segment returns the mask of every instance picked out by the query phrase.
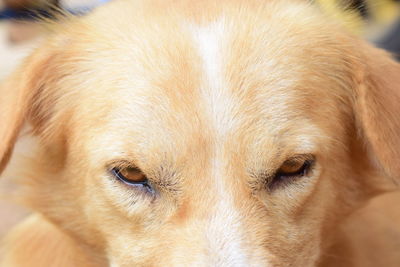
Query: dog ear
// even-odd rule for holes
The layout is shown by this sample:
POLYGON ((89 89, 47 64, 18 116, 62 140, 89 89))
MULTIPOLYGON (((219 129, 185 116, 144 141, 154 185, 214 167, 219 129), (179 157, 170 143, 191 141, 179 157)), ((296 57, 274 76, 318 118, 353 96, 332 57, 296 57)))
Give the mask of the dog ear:
POLYGON ((10 159, 12 152, 20 131, 23 126, 25 121, 35 112, 34 107, 38 105, 40 96, 49 79, 49 71, 51 67, 54 56, 50 47, 43 46, 26 59, 18 70, 13 73, 0 87, 0 175, 10 159))
POLYGON ((358 125, 361 129, 361 134, 366 141, 368 149, 372 156, 371 158, 377 161, 385 173, 399 181, 400 177, 400 64, 393 60, 387 52, 367 44, 361 44, 359 48, 362 53, 361 67, 356 75, 355 98, 355 114, 358 125))

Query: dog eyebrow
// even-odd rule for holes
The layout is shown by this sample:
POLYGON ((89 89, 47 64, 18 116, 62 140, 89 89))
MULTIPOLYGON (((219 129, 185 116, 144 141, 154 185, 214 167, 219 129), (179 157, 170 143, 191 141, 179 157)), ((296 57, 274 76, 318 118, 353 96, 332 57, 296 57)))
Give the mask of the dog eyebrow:
POLYGON ((160 165, 159 167, 154 170, 150 172, 149 173, 149 177, 153 184, 157 185, 158 186, 163 189, 164 189, 173 194, 178 194, 183 191, 182 190, 178 172, 173 170, 173 168, 169 167, 165 167, 165 165, 160 165))

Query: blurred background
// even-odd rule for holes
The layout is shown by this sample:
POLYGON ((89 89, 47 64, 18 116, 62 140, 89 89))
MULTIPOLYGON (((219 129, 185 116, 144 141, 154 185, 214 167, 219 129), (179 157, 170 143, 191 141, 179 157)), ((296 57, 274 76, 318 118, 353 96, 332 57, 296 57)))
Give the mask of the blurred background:
MULTIPOLYGON (((37 22, 38 17, 51 17, 55 10, 62 9, 72 13, 81 15, 102 4, 108 0, 0 0, 0 80, 7 76, 35 46, 35 45, 45 34, 37 22)), ((365 38, 379 46, 391 51, 400 60, 400 1, 392 0, 314 0, 323 10, 343 21, 351 31, 365 38)), ((10 169, 22 167, 18 162, 19 157, 29 156, 33 143, 29 138, 25 137, 18 143, 11 163, 0 181, 0 238, 15 224, 30 212, 15 204, 12 200, 16 186, 13 182, 13 175, 10 169)), ((392 194, 380 201, 392 201, 400 198, 392 194)))

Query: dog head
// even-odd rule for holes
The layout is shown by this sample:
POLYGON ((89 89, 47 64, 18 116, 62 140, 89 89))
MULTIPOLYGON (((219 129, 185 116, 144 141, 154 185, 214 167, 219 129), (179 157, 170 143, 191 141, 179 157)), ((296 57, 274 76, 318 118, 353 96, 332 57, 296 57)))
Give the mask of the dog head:
POLYGON ((385 53, 348 34, 309 5, 292 1, 225 1, 218 3, 181 1, 167 4, 162 1, 116 1, 86 17, 70 22, 41 46, 1 88, 0 157, 2 169, 6 165, 21 127, 28 123, 41 145, 32 168, 32 177, 26 177, 29 189, 24 196, 32 207, 81 243, 87 244, 88 254, 104 256, 113 266, 251 266, 313 266, 320 258, 340 220, 372 196, 385 190, 385 184, 399 176, 400 114, 400 66, 385 53))

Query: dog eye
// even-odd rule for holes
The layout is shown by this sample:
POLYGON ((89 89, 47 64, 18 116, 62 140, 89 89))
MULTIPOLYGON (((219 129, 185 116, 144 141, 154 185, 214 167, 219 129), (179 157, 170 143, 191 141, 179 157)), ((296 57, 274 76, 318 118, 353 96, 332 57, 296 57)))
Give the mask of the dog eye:
POLYGON ((288 181, 294 178, 298 178, 307 175, 314 161, 312 156, 307 156, 305 157, 295 157, 287 160, 283 163, 275 174, 273 179, 269 186, 270 190, 280 184, 288 181))
POLYGON ((113 168, 111 172, 117 179, 126 184, 132 186, 142 186, 148 189, 151 189, 151 187, 148 180, 146 176, 140 169, 132 167, 128 167, 124 168, 113 168))
POLYGON ((276 175, 285 177, 290 176, 300 176, 304 175, 307 170, 309 166, 310 161, 308 160, 295 159, 291 159, 286 161, 285 161, 278 170, 276 175))

